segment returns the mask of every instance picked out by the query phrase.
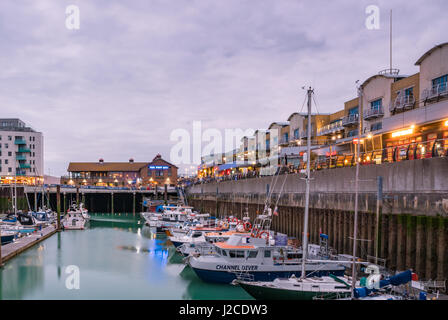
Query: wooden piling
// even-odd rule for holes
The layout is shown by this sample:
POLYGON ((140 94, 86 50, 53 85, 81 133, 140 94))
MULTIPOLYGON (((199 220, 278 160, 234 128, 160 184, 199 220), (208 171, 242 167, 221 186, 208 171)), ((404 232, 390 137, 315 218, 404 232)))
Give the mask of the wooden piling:
POLYGON ((396 261, 397 261, 396 265, 396 269, 399 270, 404 270, 404 261, 405 261, 404 257, 405 247, 405 243, 403 240, 403 233, 404 235, 403 228, 404 220, 402 215, 397 215, 397 238, 396 242, 397 244, 397 248, 396 261))
POLYGON ((114 194, 115 193, 111 192, 111 213, 114 214, 114 194))
POLYGON ((445 227, 446 218, 440 217, 438 217, 438 221, 437 250, 437 279, 440 280, 447 280, 444 278, 446 265, 445 253, 446 249, 445 231, 446 225, 445 227))
POLYGON ((136 213, 136 194, 137 193, 133 192, 133 215, 137 214, 136 213))
POLYGON ((61 189, 60 185, 57 185, 56 195, 57 209, 57 231, 60 232, 61 230, 60 220, 61 212, 61 200, 60 195, 61 189))
POLYGON ((415 270, 415 259, 416 237, 416 233, 415 216, 410 215, 406 215, 406 253, 405 268, 407 269, 411 268, 415 270))
POLYGON ((434 271, 433 273, 434 265, 435 248, 434 237, 434 222, 432 217, 426 217, 426 262, 425 279, 429 280, 430 279, 434 279, 433 277, 435 273, 434 271))

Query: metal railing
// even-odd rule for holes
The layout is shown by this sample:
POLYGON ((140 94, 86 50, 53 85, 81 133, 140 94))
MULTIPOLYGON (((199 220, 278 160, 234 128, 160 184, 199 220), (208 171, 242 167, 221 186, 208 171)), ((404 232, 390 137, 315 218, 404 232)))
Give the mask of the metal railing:
POLYGON ((391 104, 390 109, 391 112, 394 112, 410 109, 414 107, 416 101, 413 95, 406 95, 404 96, 398 96, 395 101, 391 104))
POLYGON ((387 68, 389 69, 382 70, 379 72, 377 73, 380 75, 399 75, 400 70, 395 68, 387 68))
POLYGON ((431 87, 431 88, 423 90, 422 94, 422 98, 426 100, 427 99, 432 99, 441 97, 448 96, 448 83, 446 82, 439 84, 431 87))
POLYGON ((364 118, 365 120, 373 118, 376 118, 384 116, 384 108, 382 107, 378 107, 370 109, 364 111, 364 118))
POLYGON ((342 120, 342 125, 344 126, 348 126, 356 124, 358 124, 359 120, 359 114, 350 114, 352 115, 345 116, 342 120))
POLYGON ((334 133, 340 131, 341 131, 344 129, 342 120, 340 120, 338 121, 324 126, 319 129, 317 135, 324 135, 334 133))

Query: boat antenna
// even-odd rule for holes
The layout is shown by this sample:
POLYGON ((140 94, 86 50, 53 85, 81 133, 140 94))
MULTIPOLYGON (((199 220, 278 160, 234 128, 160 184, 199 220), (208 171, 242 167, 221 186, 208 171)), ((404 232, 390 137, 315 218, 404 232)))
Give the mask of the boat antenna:
POLYGON ((392 8, 390 11, 390 72, 392 75, 392 8))
POLYGON ((314 92, 310 86, 307 91, 307 98, 308 96, 307 104, 308 108, 307 125, 307 154, 306 177, 305 179, 306 183, 305 204, 304 221, 304 225, 302 247, 302 260, 301 279, 306 278, 305 264, 307 259, 308 247, 308 227, 309 205, 310 183, 310 169, 311 147, 311 120, 312 96, 314 92))

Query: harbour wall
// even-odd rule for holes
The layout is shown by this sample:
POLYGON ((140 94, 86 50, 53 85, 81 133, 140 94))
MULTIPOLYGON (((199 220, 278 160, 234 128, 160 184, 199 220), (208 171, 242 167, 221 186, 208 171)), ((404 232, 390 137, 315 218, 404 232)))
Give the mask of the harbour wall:
MULTIPOLYGON (((378 257, 386 260, 386 266, 393 270, 413 269, 423 280, 448 280, 448 158, 433 158, 377 165, 361 166, 359 174, 359 226, 357 255, 365 259, 375 255, 377 211, 379 219, 378 242, 378 257), (379 188, 378 177, 382 177, 382 188, 379 188)), ((258 213, 262 213, 268 192, 272 192, 271 197, 272 208, 277 203, 279 215, 273 218, 273 229, 301 240, 303 229, 303 219, 305 199, 305 182, 303 174, 288 174, 275 177, 263 177, 244 180, 215 182, 195 185, 187 189, 189 204, 200 210, 221 216, 230 215, 241 217, 247 209, 252 221, 258 213)), ((310 199, 309 234, 311 242, 318 243, 320 232, 329 234, 329 244, 340 253, 351 254, 353 242, 355 167, 330 169, 311 172, 310 199)))

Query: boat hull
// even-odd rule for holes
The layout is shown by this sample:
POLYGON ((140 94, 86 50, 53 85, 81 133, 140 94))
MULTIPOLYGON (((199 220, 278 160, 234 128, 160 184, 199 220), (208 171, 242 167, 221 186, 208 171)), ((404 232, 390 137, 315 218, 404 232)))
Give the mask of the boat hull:
MULTIPOLYGON (((228 284, 237 279, 237 273, 225 271, 211 270, 201 269, 192 267, 197 276, 202 280, 206 282, 228 284)), ((301 274, 300 270, 292 270, 290 271, 268 271, 244 272, 244 277, 253 277, 253 281, 273 281, 278 278, 288 278, 294 275, 300 278, 301 274)), ((339 269, 334 270, 327 270, 317 271, 313 272, 313 276, 321 277, 322 276, 327 276, 331 274, 337 276, 343 276, 346 270, 339 269)), ((312 270, 306 273, 311 274, 312 270)))
POLYGON ((300 291, 269 287, 251 284, 247 282, 240 282, 239 285, 248 293, 257 300, 312 300, 316 297, 320 297, 324 296, 326 300, 327 299, 331 299, 342 298, 350 296, 350 292, 338 293, 333 292, 313 291, 305 291, 307 290, 300 291))
POLYGON ((5 245, 10 243, 13 242, 14 238, 14 235, 2 235, 0 241, 1 245, 5 245))

